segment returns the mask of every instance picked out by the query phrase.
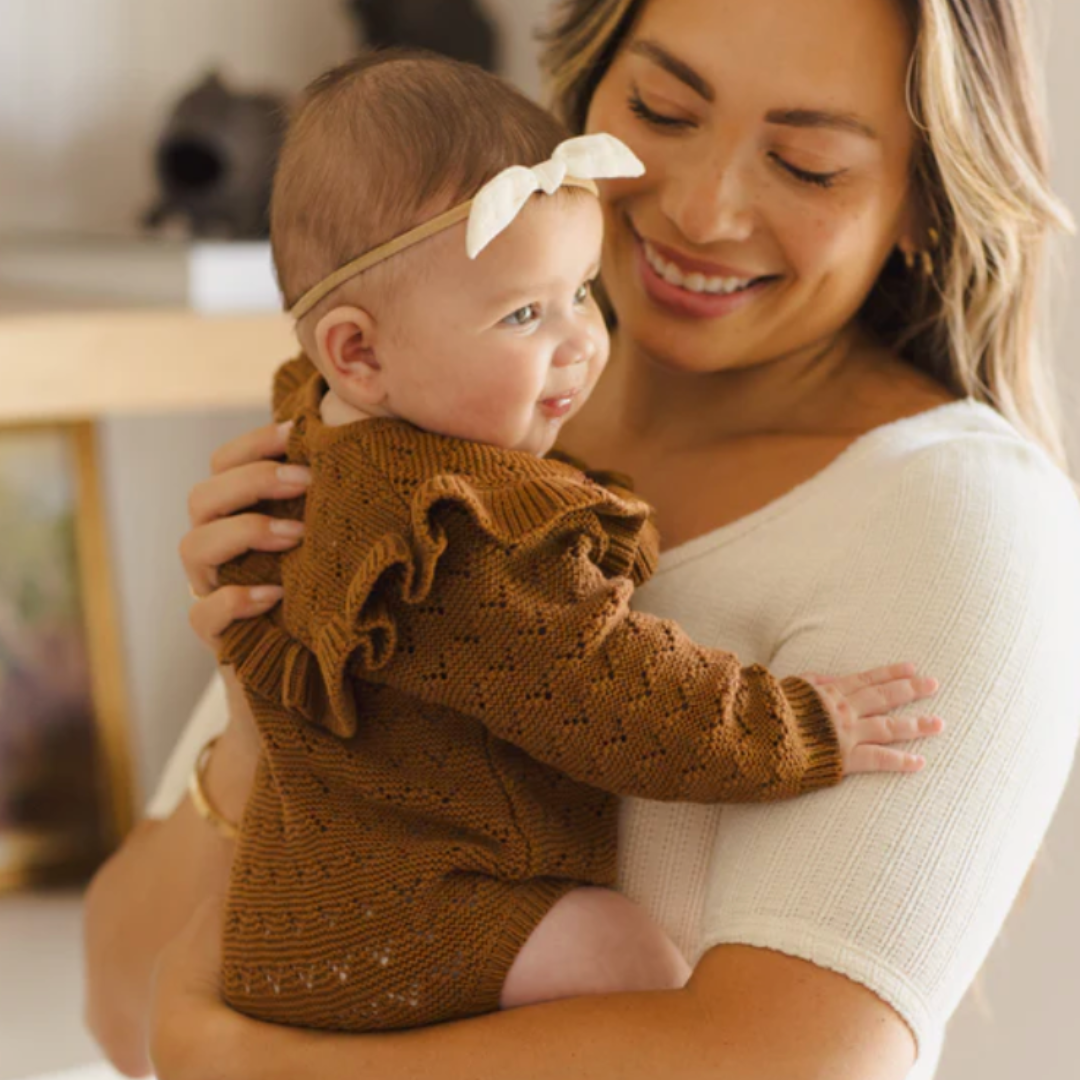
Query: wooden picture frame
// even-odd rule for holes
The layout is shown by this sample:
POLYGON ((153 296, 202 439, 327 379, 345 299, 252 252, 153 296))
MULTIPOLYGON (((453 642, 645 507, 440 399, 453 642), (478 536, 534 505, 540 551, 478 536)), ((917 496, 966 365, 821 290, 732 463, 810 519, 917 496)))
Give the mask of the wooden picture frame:
POLYGON ((133 823, 135 796, 120 637, 111 573, 94 424, 77 422, 0 425, 0 541, 5 554, 0 563, 0 890, 85 879, 133 823))

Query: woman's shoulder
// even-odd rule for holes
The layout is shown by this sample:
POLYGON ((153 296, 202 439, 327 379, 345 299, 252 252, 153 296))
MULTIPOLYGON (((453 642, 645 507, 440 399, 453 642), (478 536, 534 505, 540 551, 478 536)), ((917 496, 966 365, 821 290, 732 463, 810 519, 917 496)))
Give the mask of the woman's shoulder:
POLYGON ((854 487, 873 488, 878 499, 913 501, 952 516, 957 522, 974 514, 997 517, 1022 511, 1051 513, 1080 527, 1080 506, 1072 480, 1043 447, 1024 434, 990 406, 969 398, 950 403, 875 429, 851 447, 854 487))
POLYGON ((980 633, 994 640, 1026 631, 1041 633, 1051 626, 1074 647, 1080 638, 1080 506, 1073 483, 1047 452, 987 405, 966 399, 892 425, 868 445, 861 472, 861 501, 847 506, 857 526, 832 551, 831 560, 838 583, 857 573, 872 575, 877 598, 891 589, 926 611, 960 613, 967 627, 961 636, 969 642, 980 633))

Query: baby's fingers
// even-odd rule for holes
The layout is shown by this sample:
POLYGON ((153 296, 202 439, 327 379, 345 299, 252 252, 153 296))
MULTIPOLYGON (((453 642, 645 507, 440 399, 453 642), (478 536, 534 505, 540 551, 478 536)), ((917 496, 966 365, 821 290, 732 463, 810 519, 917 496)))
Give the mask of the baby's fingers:
POLYGON ((916 666, 910 663, 900 663, 880 667, 859 673, 832 677, 815 674, 802 676, 815 685, 831 685, 847 696, 859 690, 899 680, 908 679, 916 675, 916 666))
POLYGON ((884 744, 908 741, 935 736, 943 731, 945 726, 944 721, 938 716, 903 717, 897 716, 876 716, 872 718, 860 719, 853 724, 852 729, 859 744, 865 743, 884 744))
POLYGON ((929 697, 937 692, 939 684, 934 678, 915 676, 897 679, 877 685, 861 688, 847 694, 847 700, 856 714, 863 717, 878 716, 888 713, 912 703, 929 697))
POLYGON ((847 764, 846 774, 863 773, 915 773, 921 771, 925 765, 925 760, 922 756, 874 744, 862 744, 853 749, 847 764))

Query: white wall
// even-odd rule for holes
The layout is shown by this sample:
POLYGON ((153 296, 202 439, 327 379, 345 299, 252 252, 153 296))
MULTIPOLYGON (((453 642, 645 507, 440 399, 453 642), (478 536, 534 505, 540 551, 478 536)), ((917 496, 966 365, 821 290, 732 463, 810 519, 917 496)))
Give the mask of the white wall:
MULTIPOLYGON (((152 200, 151 145, 176 98, 214 66, 243 87, 294 93, 326 67, 355 54, 355 28, 342 0, 0 0, 0 234, 23 229, 132 230, 135 218, 152 200)), ((539 86, 532 55, 530 13, 543 12, 543 0, 487 0, 485 6, 505 24, 504 69, 531 92, 539 86)))
MULTIPOLYGON (((139 216, 155 199, 151 146, 175 99, 213 67, 238 86, 294 93, 319 72, 355 53, 356 28, 342 0, 0 0, 0 245, 4 234, 46 232, 135 233, 139 216)), ((186 526, 185 494, 205 473, 210 454, 221 441, 262 421, 259 413, 110 419, 101 425, 101 445, 117 567, 138 775, 144 791, 151 786, 212 664, 187 627, 188 598, 175 551, 186 526)), ((532 22, 520 0, 489 0, 486 7, 503 22, 503 68, 529 92, 538 93, 539 81, 533 56, 532 22)), ((542 14, 544 4, 532 1, 531 11, 542 14)))
MULTIPOLYGON (((353 49, 352 27, 337 0, 0 0, 0 230, 55 228, 126 230, 152 197, 149 144, 175 96, 214 63, 241 82, 291 90, 353 49)), ((209 665, 186 630, 186 592, 173 555, 184 526, 184 495, 191 482, 202 475, 209 452, 226 434, 251 426, 251 414, 197 418, 157 418, 117 421, 105 426, 104 442, 143 776, 155 775, 209 665)), ((1029 1075, 1045 1080, 1073 1080, 1079 1071, 1072 1036, 1076 1004, 1080 999, 1080 936, 1075 927, 1080 895, 1080 782, 1073 784, 1059 813, 1028 899, 1015 911, 983 974, 982 988, 992 1019, 971 994, 958 1012, 938 1080, 1010 1080, 1029 1075)), ((1080 213, 1080 65, 1080 5, 1074 0, 1035 0, 1044 27, 1043 44, 1055 138, 1055 172, 1060 193, 1080 213)), ((1071 403, 1069 434, 1076 461, 1080 462, 1080 306, 1077 302, 1077 245, 1065 247, 1069 277, 1060 278, 1055 324, 1059 369, 1071 403)), ((543 17, 548 0, 485 0, 507 27, 505 68, 532 92, 538 88, 530 31, 543 17)))

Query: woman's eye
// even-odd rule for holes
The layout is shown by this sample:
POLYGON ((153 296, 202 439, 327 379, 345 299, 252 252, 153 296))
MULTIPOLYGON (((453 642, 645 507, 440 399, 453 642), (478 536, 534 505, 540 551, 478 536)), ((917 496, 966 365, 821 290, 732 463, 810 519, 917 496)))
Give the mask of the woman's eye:
POLYGON ((774 153, 769 156, 788 173, 800 182, 827 189, 832 187, 837 180, 847 171, 841 170, 829 173, 813 172, 796 167, 774 153))
POLYGON ((528 325, 539 318, 539 304, 532 303, 518 309, 500 321, 504 324, 510 326, 519 327, 528 325))
POLYGON ((649 108, 636 90, 631 93, 629 100, 630 111, 647 123, 655 127, 671 130, 692 126, 692 121, 660 114, 649 108))
POLYGON ((588 302, 592 294, 592 282, 590 281, 581 285, 577 291, 574 299, 576 304, 582 305, 588 302))

